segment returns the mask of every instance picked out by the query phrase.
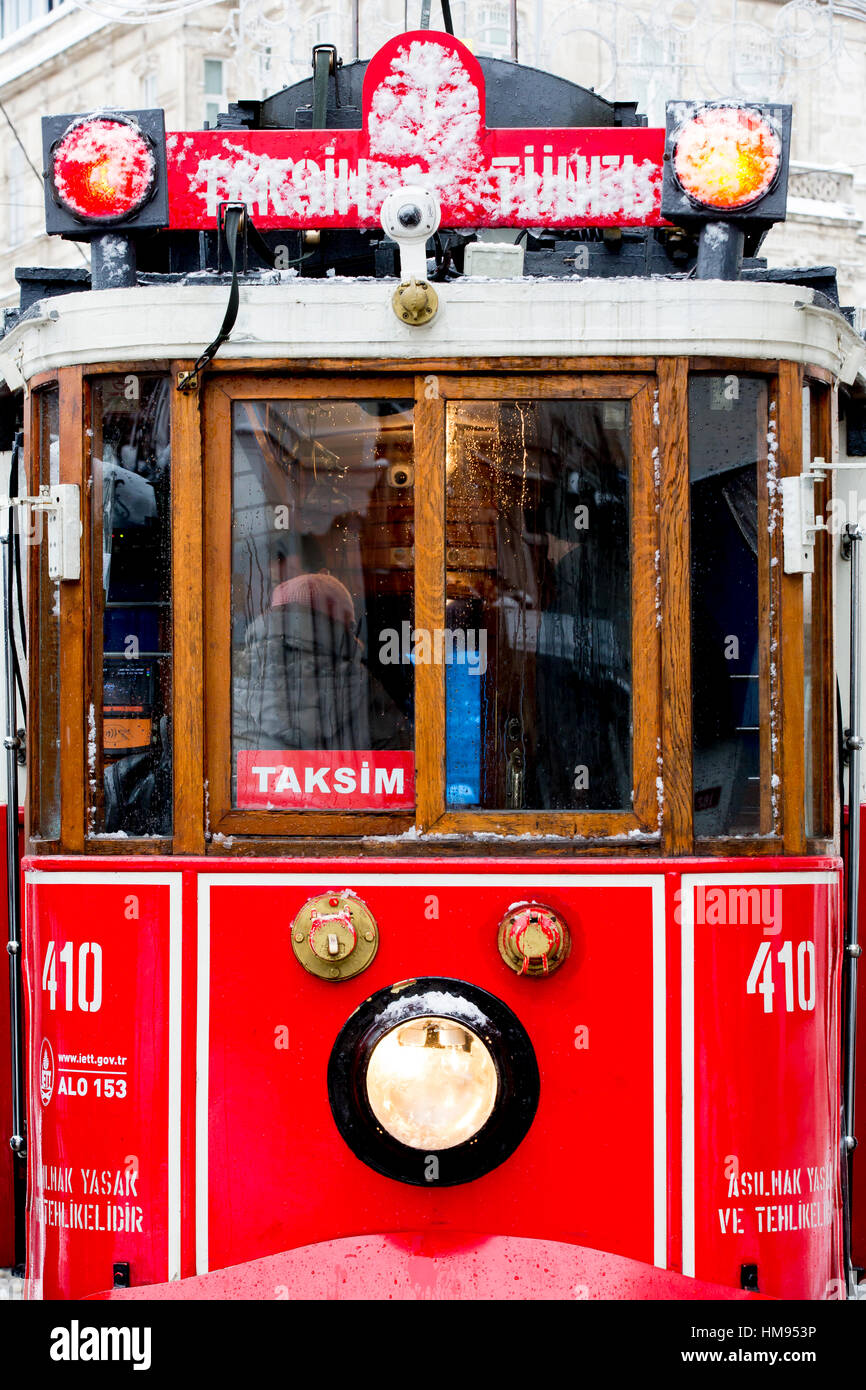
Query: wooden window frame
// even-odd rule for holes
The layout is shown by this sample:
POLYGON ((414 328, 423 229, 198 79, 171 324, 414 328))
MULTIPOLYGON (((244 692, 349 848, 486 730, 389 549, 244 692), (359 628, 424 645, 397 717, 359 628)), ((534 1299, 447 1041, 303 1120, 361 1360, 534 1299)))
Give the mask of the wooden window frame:
MULTIPOLYGON (((40 753, 40 714, 43 697, 43 672, 41 662, 35 659, 31 647, 35 650, 39 632, 39 620, 41 547, 36 545, 26 548, 22 562, 27 568, 26 588, 28 619, 27 704, 27 726, 28 734, 25 827, 26 838, 43 853, 56 853, 60 845, 60 837, 51 838, 41 834, 38 826, 42 769, 40 753)), ((58 430, 60 426, 59 382, 55 374, 42 377, 31 390, 24 409, 24 456, 27 467, 19 471, 19 491, 33 495, 37 493, 45 475, 43 451, 42 404, 47 394, 54 390, 58 399, 58 430)), ((61 783, 59 811, 62 815, 63 796, 61 783)), ((62 705, 58 713, 58 724, 62 728, 62 705)), ((62 676, 62 659, 57 674, 58 681, 62 676)))
POLYGON ((632 374, 501 373, 482 376, 439 371, 433 392, 427 374, 418 374, 413 365, 412 374, 311 377, 227 375, 208 385, 204 407, 207 512, 205 562, 208 579, 206 599, 208 832, 213 836, 325 836, 398 835, 410 829, 468 837, 474 832, 594 840, 635 833, 658 841, 660 830, 657 785, 660 729, 660 641, 647 641, 647 633, 656 633, 656 556, 659 550, 653 451, 658 446, 651 376, 632 374), (416 808, 410 813, 252 811, 231 807, 230 645, 231 587, 231 406, 236 399, 351 399, 396 396, 415 399, 415 626, 433 631, 445 627, 445 416, 448 400, 524 399, 625 400, 632 404, 631 526, 634 809, 630 811, 574 812, 470 810, 449 812, 445 804, 445 671, 443 665, 419 664, 415 674, 416 808))
MULTIPOLYGON (((172 384, 164 363, 146 367, 140 364, 126 372, 87 371, 84 383, 84 423, 86 436, 83 463, 85 486, 81 493, 87 500, 82 541, 87 544, 82 566, 82 585, 86 571, 86 588, 83 592, 86 643, 85 664, 90 705, 93 711, 93 722, 87 726, 88 745, 94 741, 103 775, 106 767, 103 730, 104 684, 104 625, 106 604, 93 548, 103 540, 103 480, 93 470, 92 461, 103 457, 103 426, 94 407, 94 387, 107 376, 163 379, 172 384)), ((117 840, 117 834, 94 828, 105 818, 104 789, 93 782, 92 774, 87 777, 85 800, 85 836, 88 852, 101 852, 106 844, 113 847, 117 840)), ((169 587, 172 606, 176 589, 174 570, 174 442, 174 415, 172 411, 169 436, 171 455, 169 529, 170 580, 169 587)), ((173 846, 173 832, 162 835, 125 835, 122 844, 133 846, 136 854, 161 853, 173 846)), ((173 734, 172 761, 180 740, 175 733, 175 723, 179 710, 174 688, 174 620, 172 607, 168 632, 171 694, 169 704, 173 734)), ((172 794, 172 815, 175 798, 172 794)))
MULTIPOLYGON (((804 739, 811 735, 813 784, 804 786, 805 797, 812 799, 812 821, 827 826, 826 832, 806 837, 809 852, 821 852, 838 833, 837 754, 835 691, 832 673, 835 597, 835 545, 839 541, 826 531, 820 529, 815 535, 815 568, 813 574, 812 731, 804 730, 804 739)), ((820 456, 833 465, 838 462, 838 386, 811 367, 804 371, 804 387, 810 388, 810 420, 809 461, 820 456)), ((827 469, 823 483, 816 484, 816 512, 827 517, 834 492, 834 473, 827 469)))
MULTIPOLYGON (((25 454, 30 488, 35 484, 37 391, 56 384, 60 401, 60 480, 80 484, 83 506, 82 579, 60 584, 61 830, 59 842, 30 838, 30 802, 26 811, 30 852, 102 855, 279 853, 289 835, 300 854, 357 853, 360 835, 394 834, 414 826, 450 834, 442 849, 469 852, 473 830, 503 835, 484 848, 492 855, 581 854, 644 856, 804 854, 832 852, 837 838, 806 842, 805 825, 802 581, 783 574, 780 498, 769 499, 778 523, 769 544, 774 626, 763 635, 775 648, 774 718, 778 732, 779 820, 773 836, 695 840, 692 804, 691 681, 682 679, 691 664, 689 561, 688 379, 691 372, 745 372, 766 377, 774 401, 780 478, 800 472, 803 454, 801 392, 807 378, 832 387, 821 429, 830 439, 824 455, 835 459, 835 387, 826 372, 787 361, 664 357, 656 359, 502 359, 293 363, 291 380, 279 375, 282 364, 216 362, 202 394, 171 391, 172 464, 173 739, 174 835, 169 839, 94 840, 86 835, 87 709, 93 690, 90 593, 90 492, 86 466, 90 378, 115 373, 170 371, 174 379, 192 363, 156 361, 66 367, 34 377, 24 402, 25 454), (663 620, 643 678, 656 697, 651 767, 649 738, 644 745, 645 783, 640 809, 655 833, 618 842, 609 816, 572 812, 562 821, 555 812, 444 811, 444 703, 415 723, 419 789, 415 815, 402 816, 235 812, 229 823, 217 821, 214 778, 219 734, 211 682, 224 656, 211 581, 215 564, 230 566, 230 554, 214 555, 219 520, 231 498, 215 491, 212 459, 205 460, 205 443, 214 439, 215 401, 228 390, 241 397, 413 396, 427 446, 416 455, 416 626, 433 625, 443 610, 444 477, 432 491, 423 484, 435 461, 437 430, 444 455, 444 403, 456 386, 481 399, 497 390, 514 398, 518 379, 526 396, 556 395, 564 382, 584 384, 586 399, 617 399, 613 382, 626 382, 639 403, 641 443, 632 421, 633 461, 659 447, 658 468, 644 467, 642 508, 654 511, 641 546, 658 554, 663 620), (664 783, 661 816, 655 803, 656 756, 664 783), (440 401, 428 399, 430 373, 436 377, 440 401), (234 847, 223 842, 218 830, 238 836, 234 847), (533 830, 534 844, 509 838, 533 830), (429 772, 441 767, 441 795, 429 772), (437 544, 421 544, 436 531, 437 544)), ((39 776, 33 739, 38 661, 29 662, 30 801, 39 776)), ((824 587, 824 642, 831 640, 832 546, 827 546, 830 580, 824 587)), ((438 667, 417 667, 416 703, 420 711, 424 683, 443 679, 438 667)), ((388 846, 396 854, 430 853, 430 842, 413 840, 388 846)), ((31 555, 28 567, 31 642, 38 594, 31 555)), ((831 747, 816 755, 831 778, 836 753, 831 747)), ((835 708, 825 731, 828 741, 835 727, 835 708)))
MULTIPOLYGON (((205 459, 204 464, 205 495, 209 498, 205 516, 206 616, 206 721, 207 833, 213 836, 333 836, 399 835, 415 825, 415 813, 312 811, 255 811, 231 806, 232 739, 231 718, 232 442, 232 407, 234 400, 351 400, 375 398, 415 398, 415 373, 389 377, 378 375, 344 375, 325 377, 226 376, 207 386, 204 404, 205 459)), ((418 488, 416 471, 416 526, 418 488)), ((416 688, 416 739, 418 721, 416 688)))
POLYGON ((466 835, 489 833, 511 836, 547 834, 572 839, 606 839, 631 833, 658 838, 660 829, 657 785, 659 725, 659 645, 655 603, 658 542, 653 450, 657 445, 653 414, 653 381, 647 377, 617 373, 590 376, 551 374, 540 379, 521 374, 473 376, 437 374, 435 395, 427 390, 426 378, 419 379, 416 400, 416 425, 420 426, 416 460, 416 476, 421 506, 416 514, 416 625, 432 632, 446 627, 446 557, 445 436, 447 403, 459 400, 622 400, 631 404, 630 547, 633 811, 457 810, 447 808, 445 759, 446 669, 443 664, 420 664, 416 671, 416 706, 422 716, 416 722, 416 816, 421 832, 466 835))

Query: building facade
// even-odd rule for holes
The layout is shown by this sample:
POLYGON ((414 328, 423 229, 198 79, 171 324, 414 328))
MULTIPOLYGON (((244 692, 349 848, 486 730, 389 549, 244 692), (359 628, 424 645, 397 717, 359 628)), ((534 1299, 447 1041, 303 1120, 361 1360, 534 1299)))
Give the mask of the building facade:
MULTIPOLYGON (((771 231, 763 250, 772 265, 835 264, 842 303, 866 306, 866 170, 860 137, 866 113, 866 0, 848 0, 843 9, 811 0, 586 0, 519 0, 519 4, 451 0, 455 31, 477 53, 517 60, 558 73, 612 98, 637 100, 652 124, 663 124, 665 100, 676 97, 763 99, 793 103, 794 115, 788 221, 771 231)), ((17 302, 14 268, 23 265, 85 266, 87 247, 43 236, 40 121, 43 114, 76 113, 100 107, 163 107, 167 129, 200 129, 232 100, 269 94, 308 75, 313 44, 334 42, 345 61, 368 56, 393 34, 418 25, 422 0, 238 0, 55 0, 0 0, 0 305, 17 302)), ((442 23, 435 3, 431 22, 442 23)))

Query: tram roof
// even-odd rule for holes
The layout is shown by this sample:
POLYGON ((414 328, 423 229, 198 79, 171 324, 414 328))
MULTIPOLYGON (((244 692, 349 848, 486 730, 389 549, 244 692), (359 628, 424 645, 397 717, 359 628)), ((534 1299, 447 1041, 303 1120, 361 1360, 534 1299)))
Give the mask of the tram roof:
POLYGON ((233 103, 211 131, 165 134, 161 110, 48 117, 43 123, 48 230, 93 244, 92 269, 19 267, 20 306, 3 311, 0 369, 13 392, 35 375, 64 365, 197 358, 220 321, 228 285, 224 208, 241 206, 240 313, 220 356, 240 363, 312 360, 538 357, 718 356, 811 363, 852 385, 866 360, 854 310, 840 308, 833 267, 770 268, 756 253, 769 226, 784 218, 791 108, 759 104, 671 102, 665 130, 650 130, 634 102, 610 101, 563 78, 502 59, 477 59, 453 36, 424 30, 390 39, 374 58, 342 65, 328 44, 313 49, 313 77, 262 100, 233 103), (731 114, 762 127, 774 150, 775 172, 753 201, 717 210, 670 174, 681 132, 709 116, 720 140, 731 114), (383 192, 412 171, 436 191, 445 230, 436 234, 435 294, 443 311, 421 327, 399 322, 385 281, 406 273, 398 246, 380 222, 383 192), (110 144, 121 137, 143 148, 151 189, 119 220, 83 212, 62 190, 74 160, 123 159, 110 144), (475 240, 516 242, 523 271, 506 280, 484 279, 471 270, 500 263, 467 250, 475 240), (100 122, 118 131, 99 155, 89 141, 100 122), (81 136, 79 147, 64 167, 58 150, 81 136), (722 246, 735 235, 740 245, 727 260, 722 246), (285 270, 249 269, 274 260, 285 270))
MULTIPOLYGON (((782 283, 655 278, 491 280, 465 277, 437 287, 442 307, 438 316, 421 330, 399 322, 392 311, 390 287, 373 279, 308 279, 272 271, 245 279, 237 325, 221 356, 238 364, 405 359, 407 364, 434 359, 556 358, 569 360, 670 355, 794 361, 821 367, 848 386, 866 377, 866 342, 818 290, 782 283)), ((0 342, 0 371, 13 391, 36 375, 65 366, 194 358, 211 335, 225 300, 226 284, 204 276, 187 283, 146 283, 130 288, 68 294, 34 303, 0 342)))

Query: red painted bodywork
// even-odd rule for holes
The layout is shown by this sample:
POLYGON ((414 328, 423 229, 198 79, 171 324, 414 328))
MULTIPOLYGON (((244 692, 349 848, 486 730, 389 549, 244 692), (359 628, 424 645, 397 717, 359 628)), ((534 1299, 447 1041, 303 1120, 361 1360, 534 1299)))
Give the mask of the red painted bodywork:
POLYGON ((460 1231, 586 1246, 737 1290, 743 1264, 757 1264, 759 1291, 773 1297, 836 1298, 842 1277, 839 1185, 839 863, 833 859, 531 862, 497 861, 29 860, 26 959, 31 1063, 36 1068, 43 1037, 56 1056, 128 1056, 124 1098, 54 1092, 46 1105, 33 1075, 29 1276, 46 1297, 80 1297, 111 1286, 113 1262, 129 1262, 133 1285, 153 1284, 350 1236, 423 1231, 436 1241, 460 1231), (325 1069, 334 1040, 353 1009, 377 989, 424 974, 462 978, 499 996, 516 1012, 532 1039, 542 1076, 539 1109, 525 1141, 503 1165, 471 1184, 435 1190, 405 1186, 369 1170, 346 1146, 332 1121, 325 1069), (350 981, 331 984, 306 974, 290 951, 290 922, 309 897, 346 887, 357 892, 378 919, 381 946, 370 968, 350 981), (562 969, 547 978, 518 977, 501 961, 496 944, 498 922, 515 902, 548 904, 569 925, 573 951, 562 969), (757 951, 809 940, 815 949, 814 1009, 787 1011, 779 961, 772 1012, 745 985, 757 951), (98 1013, 78 1008, 77 980, 69 1011, 60 974, 54 1011, 41 978, 48 944, 102 944, 103 998, 98 1013), (142 1208, 141 1230, 105 1230, 108 1195, 83 1191, 81 1169, 96 1170, 110 1187, 131 1164, 137 1175, 134 1205, 142 1208), (812 1206, 809 1168, 831 1173, 816 1221, 812 1206), (758 1206, 787 1207, 779 1229, 759 1230, 758 1206), (726 904, 723 922, 708 911, 706 884, 720 888, 726 904), (764 1194, 744 1190, 749 1173, 763 1173, 764 1194), (691 1159, 691 1070, 694 1074, 694 1163, 691 1159), (688 1035, 693 980, 695 1047, 688 1035))
POLYGON ((403 183, 429 185, 440 197, 442 226, 659 226, 664 130, 641 128, 486 128, 484 79, 479 62, 458 39, 421 30, 390 39, 370 61, 364 78, 361 129, 291 130, 220 130, 171 133, 166 140, 170 227, 174 229, 214 229, 220 202, 244 201, 259 228, 378 227, 383 197, 403 183), (406 122, 396 134, 391 124, 377 131, 376 97, 385 93, 389 109, 407 97, 404 55, 420 44, 430 56, 413 64, 421 86, 412 109, 423 116, 409 118, 410 102, 405 102, 406 122))
MULTIPOLYGON (((855 1130, 860 1136, 860 1143, 853 1156, 852 1169, 852 1260, 855 1266, 866 1269, 866 1142, 863 1137, 866 1132, 866 960, 861 956, 858 969, 858 1025, 856 1055, 855 1130)), ((866 826, 866 805, 860 805, 861 825, 860 887, 859 900, 859 938, 861 945, 866 937, 866 826)))
MULTIPOLYGON (((14 1215, 13 1156, 8 1142, 12 1132, 12 1109, 9 995, 7 957, 4 949, 2 974, 0 978, 0 1267, 10 1267, 14 1262, 14 1215)), ((7 890, 8 878, 5 852, 0 854, 0 901, 3 905, 0 914, 4 947, 7 934, 7 890)), ((5 845, 7 809, 5 805, 0 805, 0 844, 5 845)))
POLYGON ((522 1238, 456 1234, 446 1241, 425 1232, 350 1237, 300 1248, 187 1280, 137 1288, 111 1289, 92 1298, 116 1301, 239 1300, 577 1300, 763 1301, 762 1295, 716 1285, 603 1252, 557 1242, 522 1238))

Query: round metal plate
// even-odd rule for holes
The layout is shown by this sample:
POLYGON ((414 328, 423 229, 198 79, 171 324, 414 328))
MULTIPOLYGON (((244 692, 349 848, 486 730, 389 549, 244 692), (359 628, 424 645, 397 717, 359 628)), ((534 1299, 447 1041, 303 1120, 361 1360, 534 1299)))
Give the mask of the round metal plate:
POLYGON ((369 966, 378 950, 378 929, 374 918, 364 902, 352 893, 335 891, 316 896, 306 902, 292 923, 291 940, 294 955, 305 970, 319 978, 335 982, 352 978, 369 966), (328 954, 328 943, 330 936, 336 939, 336 953, 328 954), (355 931, 355 942, 351 943, 351 930, 355 931))

